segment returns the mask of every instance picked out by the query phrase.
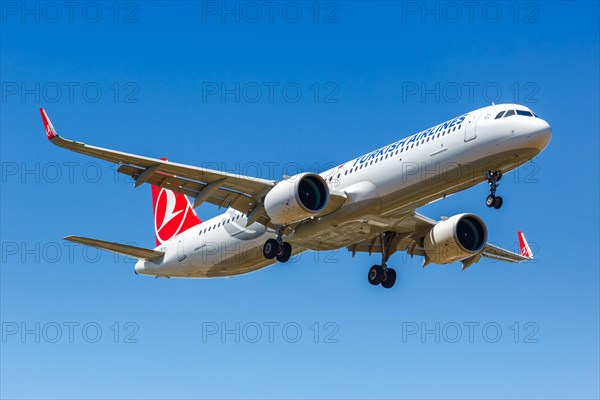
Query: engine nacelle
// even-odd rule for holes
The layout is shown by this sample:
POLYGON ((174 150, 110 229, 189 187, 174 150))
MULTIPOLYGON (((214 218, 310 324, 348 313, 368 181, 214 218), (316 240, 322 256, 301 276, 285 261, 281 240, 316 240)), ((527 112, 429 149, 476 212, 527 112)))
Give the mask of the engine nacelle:
POLYGON ((481 251, 487 242, 487 229, 483 221, 477 216, 473 214, 459 214, 436 224, 425 237, 424 244, 425 253, 431 262, 437 264, 446 264, 463 260, 481 251))
POLYGON ((325 181, 321 176, 311 173, 302 173, 294 176, 280 182, 267 193, 264 200, 265 211, 273 224, 282 225, 298 222, 315 215, 325 208, 329 199, 329 189, 325 181))

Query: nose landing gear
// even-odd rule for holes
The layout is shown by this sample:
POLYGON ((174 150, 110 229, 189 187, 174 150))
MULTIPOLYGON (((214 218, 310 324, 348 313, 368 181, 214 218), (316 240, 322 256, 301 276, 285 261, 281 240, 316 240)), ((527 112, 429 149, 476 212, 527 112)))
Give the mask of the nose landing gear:
POLYGON ((484 175, 488 182, 490 187, 490 195, 487 196, 486 201, 486 207, 492 207, 496 209, 500 209, 503 204, 503 198, 495 195, 498 185, 498 183, 502 177, 502 171, 496 171, 494 172, 490 171, 486 171, 484 175))

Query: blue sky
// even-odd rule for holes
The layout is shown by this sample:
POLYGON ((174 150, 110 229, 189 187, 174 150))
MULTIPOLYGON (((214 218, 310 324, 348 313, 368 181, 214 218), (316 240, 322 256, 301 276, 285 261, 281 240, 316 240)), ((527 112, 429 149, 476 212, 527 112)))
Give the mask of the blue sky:
MULTIPOLYGON (((598 251, 599 13, 598 2, 480 3, 471 10, 463 3, 373 2, 282 3, 270 9, 261 3, 206 2, 83 2, 73 9, 63 3, 2 2, 0 135, 2 172, 1 209, 1 397, 10 398, 599 398, 599 266, 598 251), (486 185, 481 185, 420 210, 433 218, 468 211, 480 215, 488 223, 490 241, 515 249, 517 229, 525 231, 538 261, 520 266, 484 261, 461 273, 459 265, 420 267, 421 260, 396 253, 390 262, 398 270, 398 282, 392 291, 369 286, 365 273, 378 258, 345 252, 306 253, 294 262, 233 279, 199 280, 156 279, 133 275, 131 261, 67 245, 60 238, 74 234, 150 246, 154 243, 149 186, 136 189, 110 165, 48 145, 37 109, 45 106, 59 134, 100 146, 276 179, 297 170, 321 170, 491 102, 522 102, 550 122, 554 133, 549 147, 532 163, 505 176, 499 189, 506 202, 500 212, 485 207, 486 185)), ((206 219, 220 212, 215 207, 201 206, 199 216, 206 219)))

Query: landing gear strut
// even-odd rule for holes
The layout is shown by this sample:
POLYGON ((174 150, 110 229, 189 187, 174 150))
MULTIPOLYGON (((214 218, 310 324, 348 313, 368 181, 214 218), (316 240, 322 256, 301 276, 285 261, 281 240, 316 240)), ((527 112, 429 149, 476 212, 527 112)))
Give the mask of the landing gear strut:
POLYGON ((387 262, 391 254, 390 250, 392 242, 395 238, 395 234, 391 233, 384 233, 380 235, 382 260, 381 265, 374 265, 369 269, 368 276, 368 280, 370 284, 375 285, 381 284, 381 286, 388 289, 394 286, 396 279, 396 272, 394 269, 387 267, 387 262))
POLYGON ((276 231, 276 235, 275 239, 268 239, 265 243, 263 249, 263 254, 265 258, 270 259, 276 258, 278 261, 283 263, 288 261, 292 254, 292 247, 288 242, 283 242, 281 232, 281 227, 278 227, 276 231))
POLYGON ((502 179, 502 171, 496 171, 494 172, 490 171, 486 171, 484 175, 488 182, 490 187, 490 195, 487 196, 486 201, 486 207, 493 207, 496 209, 501 209, 503 202, 503 198, 495 195, 498 186, 498 182, 502 179))

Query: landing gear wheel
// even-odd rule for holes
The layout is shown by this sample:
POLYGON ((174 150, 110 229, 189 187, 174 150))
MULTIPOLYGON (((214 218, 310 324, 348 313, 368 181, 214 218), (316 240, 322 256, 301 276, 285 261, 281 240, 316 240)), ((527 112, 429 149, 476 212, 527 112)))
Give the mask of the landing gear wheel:
POLYGON ((486 201, 486 206, 488 207, 492 207, 494 205, 496 197, 493 195, 491 194, 487 196, 486 201))
POLYGON ((285 242, 283 242, 278 246, 277 251, 276 257, 278 261, 283 263, 287 262, 290 258, 292 254, 292 247, 289 243, 285 242))
POLYGON ((388 289, 393 287, 395 283, 396 279, 396 272, 395 270, 391 268, 387 268, 386 274, 385 275, 385 279, 381 281, 381 286, 388 289))
POLYGON ((368 280, 370 284, 375 285, 379 285, 384 277, 385 272, 383 268, 381 266, 377 265, 373 265, 370 269, 368 275, 368 280))
POLYGON ((263 253, 264 257, 268 259, 272 259, 276 257, 278 252, 279 244, 276 239, 268 239, 265 243, 263 249, 263 253))
POLYGON ((503 203, 503 198, 499 196, 495 197, 495 198, 493 202, 493 206, 495 209, 499 209, 502 207, 503 203))

